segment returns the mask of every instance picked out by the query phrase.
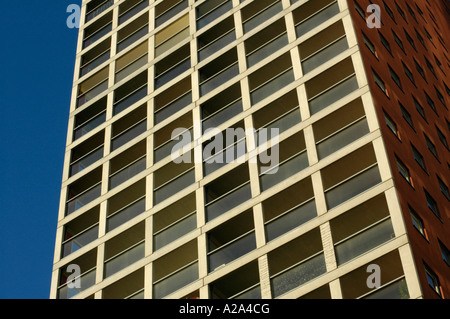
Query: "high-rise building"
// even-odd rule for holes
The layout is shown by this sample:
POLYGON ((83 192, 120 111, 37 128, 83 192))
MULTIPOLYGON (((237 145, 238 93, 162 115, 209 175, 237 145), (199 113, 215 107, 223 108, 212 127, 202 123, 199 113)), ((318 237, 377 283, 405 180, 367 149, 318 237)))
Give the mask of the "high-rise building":
POLYGON ((445 0, 133 0, 83 0, 65 157, 50 298, 203 298, 321 298, 325 299, 384 298, 446 298, 450 297, 449 113, 450 60, 448 56, 450 3, 445 0))

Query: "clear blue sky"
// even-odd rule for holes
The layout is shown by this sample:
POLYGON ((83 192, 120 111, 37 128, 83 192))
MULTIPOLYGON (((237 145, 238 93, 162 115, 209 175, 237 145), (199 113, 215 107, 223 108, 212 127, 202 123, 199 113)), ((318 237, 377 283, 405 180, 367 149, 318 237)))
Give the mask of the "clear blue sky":
POLYGON ((25 1, 11 1, 0 10, 1 42, 0 57, 0 126, 1 146, 0 257, 0 298, 27 299, 32 298, 47 299, 49 294, 53 255, 63 164, 76 45, 78 29, 69 29, 66 25, 66 20, 69 15, 65 10, 70 3, 80 4, 81 0, 27 0, 25 1))

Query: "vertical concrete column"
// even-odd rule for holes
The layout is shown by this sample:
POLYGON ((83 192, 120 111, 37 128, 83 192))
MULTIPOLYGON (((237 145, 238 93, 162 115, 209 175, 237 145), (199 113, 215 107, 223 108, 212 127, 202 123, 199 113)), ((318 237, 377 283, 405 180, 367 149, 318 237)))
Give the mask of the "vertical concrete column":
POLYGON ((251 185, 251 189, 252 197, 259 195, 260 191, 259 184, 259 171, 257 161, 257 144, 254 127, 253 122, 253 118, 250 116, 244 119, 244 128, 246 135, 246 143, 247 151, 249 158, 248 162, 249 170, 249 174, 251 185))
POLYGON ((241 42, 236 45, 238 58, 239 72, 241 73, 245 72, 247 69, 247 63, 245 47, 244 42, 241 42))
POLYGON ((62 252, 62 244, 64 236, 64 226, 60 226, 57 228, 56 235, 54 257, 54 262, 52 263, 55 263, 61 259, 60 257, 62 252))
POLYGON ((105 121, 106 121, 110 120, 113 116, 113 112, 114 96, 114 92, 112 89, 107 95, 107 103, 106 108, 105 121))
MULTIPOLYGON (((69 116, 67 132, 66 143, 67 146, 71 144, 73 140, 74 136, 75 122, 75 116, 72 112, 69 116)), ((63 175, 66 176, 68 175, 63 175)))
POLYGON ((363 87, 369 84, 368 83, 367 77, 365 72, 364 63, 363 63, 361 54, 358 50, 357 52, 351 55, 351 57, 353 64, 357 80, 359 87, 363 87))
POLYGON ((152 254, 153 252, 153 216, 151 216, 145 219, 145 256, 148 256, 152 254))
POLYGON ((58 221, 61 221, 63 218, 64 220, 66 209, 66 202, 68 190, 68 186, 64 186, 61 191, 60 202, 59 206, 59 210, 58 221))
MULTIPOLYGON (((344 28, 347 41, 349 48, 351 48, 358 45, 358 41, 356 35, 353 25, 352 19, 350 15, 346 15, 342 20, 344 28)), ((341 1, 345 3, 347 2, 345 1, 341 1)), ((342 8, 341 11, 343 11, 342 8)))
POLYGON ((299 105, 301 116, 302 121, 306 121, 305 120, 310 118, 311 116, 309 108, 307 93, 305 84, 301 84, 301 85, 296 88, 298 89, 296 89, 299 102, 299 105))
POLYGON ((261 298, 264 299, 272 299, 271 287, 270 280, 269 268, 267 255, 264 255, 258 258, 259 273, 260 277, 261 293, 261 298))
POLYGON ((325 214, 327 211, 327 207, 324 193, 322 180, 321 177, 320 171, 317 171, 311 175, 312 182, 316 205, 317 212, 318 216, 325 214))
POLYGON ((196 207, 197 215, 196 213, 197 221, 197 228, 199 228, 206 224, 205 205, 205 203, 203 187, 202 186, 197 189, 195 193, 196 201, 196 207))
POLYGON ((290 0, 282 0, 282 5, 284 10, 285 9, 289 7, 291 5, 290 0))
MULTIPOLYGON (((292 12, 286 15, 285 16, 285 21, 288 39, 289 43, 294 42, 297 38, 296 32, 295 29, 295 25, 293 16, 292 12)), ((285 7, 285 3, 283 3, 283 7, 285 7)))
POLYGON ((206 233, 202 233, 197 239, 198 239, 197 243, 198 247, 198 251, 199 269, 199 278, 203 278, 204 277, 208 274, 207 259, 207 235, 206 233))
POLYGON ((203 158, 202 135, 202 130, 201 111, 200 106, 196 105, 192 111, 193 119, 193 137, 192 135, 193 143, 191 144, 193 147, 193 158, 190 158, 194 161, 195 171, 195 179, 197 182, 203 179, 203 158))
POLYGON ((110 161, 108 160, 104 162, 102 166, 102 179, 101 194, 103 195, 107 193, 109 189, 109 177, 110 165, 110 161))
POLYGON ((381 136, 373 140, 373 145, 377 162, 381 177, 382 181, 386 181, 387 180, 392 179, 392 174, 387 156, 387 152, 384 146, 384 143, 381 136))
POLYGON ((153 295, 153 263, 149 263, 145 265, 144 270, 144 298, 147 299, 152 299, 153 295))
MULTIPOLYGON (((147 87, 149 94, 155 90, 154 84, 155 72, 155 68, 153 64, 150 65, 148 69, 148 83, 147 87)), ((155 58, 155 35, 153 35, 148 38, 148 61, 153 61, 155 58)), ((149 10, 149 29, 154 29, 155 13, 155 7, 151 7, 149 10), (151 25, 152 28, 150 28, 151 25)), ((151 114, 153 117, 153 113, 148 113, 151 114)))
POLYGON ((78 85, 79 84, 75 83, 76 79, 74 79, 74 83, 72 87, 71 98, 70 113, 74 112, 76 110, 77 106, 78 87, 78 85))
POLYGON ((294 76, 296 80, 301 78, 302 76, 303 78, 303 72, 302 68, 301 63, 300 64, 301 59, 299 51, 297 47, 295 47, 290 50, 291 60, 293 67, 294 76))
POLYGON ((262 204, 260 203, 253 207, 253 213, 255 230, 256 244, 257 248, 264 246, 266 243, 263 212, 262 204))
POLYGON ((202 285, 199 290, 199 298, 202 299, 210 299, 209 286, 207 285, 202 285))
POLYGON ((197 65, 198 63, 198 56, 197 51, 198 53, 198 47, 196 39, 194 35, 196 32, 196 19, 195 10, 190 10, 189 13, 189 23, 190 37, 191 41, 190 42, 191 62, 191 66, 197 65))
POLYGON ((112 125, 109 125, 105 127, 104 132, 104 155, 105 157, 109 155, 111 152, 111 148, 112 130, 112 125))
POLYGON ((105 235, 106 234, 106 230, 107 212, 107 201, 105 200, 100 204, 99 219, 99 227, 98 236, 99 238, 105 235))
POLYGON ((153 151, 154 147, 154 143, 153 134, 150 134, 146 139, 146 166, 147 168, 151 167, 154 163, 154 153, 153 151))
POLYGON ((338 5, 341 12, 344 12, 342 11, 348 10, 347 0, 338 0, 337 3, 338 1, 338 5))
MULTIPOLYGON (((118 32, 113 32, 111 36, 111 49, 110 51, 111 57, 114 57, 117 53, 118 32)), ((115 21, 117 21, 117 19, 113 19, 113 29, 114 31, 116 27, 117 29, 117 25, 115 21)), ((118 7, 114 10, 118 12, 118 7)))
POLYGON ((152 173, 146 176, 146 196, 145 209, 148 210, 152 208, 153 206, 153 189, 154 185, 153 180, 153 173, 152 173))
POLYGON ((320 231, 322 242, 327 272, 329 272, 337 268, 337 263, 334 248, 331 231, 329 222, 326 222, 320 226, 320 231))
MULTIPOLYGON (((101 243, 97 248, 97 253, 96 272, 96 277, 95 284, 96 284, 100 283, 103 279, 104 267, 105 247, 106 244, 105 243, 101 243)), ((87 270, 80 269, 82 273, 87 270)))
POLYGON ((333 299, 343 299, 342 292, 340 284, 339 278, 337 278, 329 283, 330 292, 332 300, 333 299))
POLYGON ((385 195, 390 214, 393 228, 396 237, 399 237, 407 232, 405 223, 404 222, 403 214, 401 209, 398 197, 397 192, 394 187, 393 187, 385 191, 385 195))
POLYGON ((303 131, 304 133, 307 152, 309 164, 309 166, 311 166, 315 164, 319 161, 315 142, 312 125, 308 125, 310 126, 305 127, 303 131))
MULTIPOLYGON (((234 18, 236 37, 237 39, 241 38, 244 34, 244 32, 242 22, 242 17, 240 9, 238 12, 237 10, 233 16, 234 18)), ((237 1, 235 2, 240 2, 238 1, 237 1)), ((235 5, 237 4, 235 3, 234 3, 235 5)))
POLYGON ((118 27, 118 22, 119 10, 119 6, 115 6, 113 9, 113 15, 112 20, 113 18, 112 27, 113 30, 118 27))
POLYGON ((148 131, 154 127, 154 98, 149 99, 146 104, 147 106, 147 131, 148 131))
POLYGON ((411 248, 409 244, 402 246, 398 249, 401 261, 403 268, 408 289, 409 297, 412 299, 416 299, 423 298, 423 294, 421 288, 417 271, 412 253, 411 248))
POLYGON ((52 299, 56 299, 57 297, 58 291, 57 286, 58 288, 59 271, 61 270, 57 269, 52 271, 51 282, 50 287, 50 291, 49 298, 52 299))
POLYGON ((379 130, 380 126, 377 115, 375 107, 372 96, 370 92, 366 92, 368 93, 364 93, 361 97, 369 128, 370 132, 374 131, 379 130))
POLYGON ((62 176, 63 181, 67 181, 69 177, 70 164, 71 156, 71 149, 67 147, 66 146, 66 150, 64 158, 63 171, 63 178, 62 176))
POLYGON ((94 293, 94 299, 103 299, 103 292, 104 291, 100 290, 94 293))

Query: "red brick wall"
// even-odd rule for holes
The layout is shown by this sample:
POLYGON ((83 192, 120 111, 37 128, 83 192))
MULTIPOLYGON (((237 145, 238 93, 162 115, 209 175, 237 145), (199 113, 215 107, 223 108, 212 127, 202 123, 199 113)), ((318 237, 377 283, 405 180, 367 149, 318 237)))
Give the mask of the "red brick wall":
MULTIPOLYGON (((424 267, 425 262, 439 277, 443 298, 450 298, 450 267, 443 261, 438 239, 450 250, 450 202, 440 190, 437 178, 437 174, 445 184, 450 188, 450 152, 438 137, 436 126, 442 131, 450 146, 449 120, 450 97, 446 86, 450 88, 450 55, 448 51, 450 47, 450 1, 444 0, 384 0, 348 0, 349 9, 353 20, 375 104, 383 135, 405 219, 406 225, 421 283, 424 298, 440 298, 427 283, 424 267), (370 28, 355 8, 354 1, 364 10, 372 3, 380 6, 382 23, 380 28, 370 28), (413 227, 408 206, 414 209, 423 221, 427 232, 427 240, 413 227), (412 178, 412 187, 398 172, 395 156, 402 161, 409 170, 412 178), (436 200, 441 218, 436 217, 427 205, 424 189, 436 200), (427 173, 423 170, 415 160, 412 151, 411 142, 424 157, 427 173), (400 139, 385 124, 383 112, 387 113, 392 120, 396 123, 400 139), (373 80, 372 69, 376 72, 384 82, 389 94, 385 95, 373 80), (429 151, 425 140, 424 132, 436 146, 438 159, 429 151), (414 130, 403 117, 400 109, 399 101, 411 116, 414 130), (363 40, 363 32, 376 49, 377 57, 368 49, 363 40), (426 119, 422 117, 416 109, 413 100, 413 95, 424 108, 426 119), (400 79, 402 90, 391 78, 389 67, 393 69, 400 79), (415 86, 405 73, 402 62, 406 65, 414 76, 415 86), (379 34, 383 35, 390 44, 391 54, 382 43, 379 34), (428 105, 424 89, 434 102, 435 111, 428 105), (396 42, 392 31, 396 33, 403 43, 404 52, 396 42), (405 34, 405 29, 414 41, 416 50, 412 47, 405 34), (421 67, 425 75, 425 80, 416 69, 415 60, 421 67), (392 11, 395 21, 390 16, 384 7, 385 2, 392 11), (439 90, 443 97, 445 105, 438 98, 435 88, 439 90), (427 66, 427 58, 434 69, 435 76, 427 66), (414 12, 417 22, 409 12, 407 3, 414 12), (399 13, 396 3, 404 13, 406 20, 399 13), (416 34, 416 29, 423 39, 423 46, 416 34), (435 56, 440 62, 440 68, 435 60, 435 56), (427 35, 425 29, 431 36, 431 41, 427 35), (421 10, 423 17, 417 8, 421 10)), ((366 12, 366 18, 371 14, 366 12)))

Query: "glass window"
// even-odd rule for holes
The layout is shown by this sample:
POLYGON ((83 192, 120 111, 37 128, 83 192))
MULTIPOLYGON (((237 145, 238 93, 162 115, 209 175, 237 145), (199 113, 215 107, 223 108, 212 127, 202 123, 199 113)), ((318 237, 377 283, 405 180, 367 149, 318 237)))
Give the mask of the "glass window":
POLYGON ((373 73, 373 77, 375 82, 383 92, 387 95, 387 92, 385 84, 378 75, 374 71, 373 73))
POLYGON ((395 22, 395 18, 393 13, 390 7, 383 1, 384 7, 389 16, 391 17, 394 22, 395 22))
POLYGON ((402 50, 403 52, 404 50, 404 48, 403 43, 396 33, 392 30, 392 31, 394 38, 395 41, 402 50))
POLYGON ((413 155, 418 164, 426 171, 426 168, 424 159, 420 152, 411 144, 413 155))
POLYGON ((422 68, 416 60, 414 60, 415 62, 416 69, 422 77, 426 80, 425 74, 422 68))
POLYGON ((428 283, 437 294, 442 297, 441 293, 440 282, 439 284, 439 279, 437 276, 429 267, 425 266, 425 269, 427 280, 428 283))
POLYGON ((436 95, 442 104, 446 107, 444 98, 443 97, 443 96, 439 90, 435 87, 435 89, 436 95))
POLYGON ((443 259, 444 259, 445 263, 450 266, 450 251, 439 239, 439 243, 443 259))
POLYGON ((408 183, 412 185, 412 181, 411 176, 409 170, 404 164, 404 163, 397 158, 396 157, 396 161, 398 169, 400 173, 405 179, 408 183))
POLYGON ((389 52, 390 54, 391 52, 391 50, 390 45, 386 38, 379 32, 379 35, 381 43, 382 43, 389 52))
POLYGON ((423 237, 427 239, 426 232, 423 221, 413 209, 409 207, 409 209, 413 225, 419 232, 423 237))
POLYGON ((436 108, 434 102, 428 94, 424 91, 425 96, 428 104, 433 110, 434 111, 436 112, 436 108))
POLYGON ((389 69, 391 77, 393 80, 402 91, 402 85, 400 79, 393 69, 390 66, 389 69))
POLYGON ((409 12, 416 22, 418 22, 416 17, 415 14, 415 13, 411 7, 407 4, 406 4, 408 12, 409 12))
POLYGON ((365 13, 364 11, 356 1, 354 1, 354 6, 359 15, 365 20, 365 13))
POLYGON ((397 10, 405 21, 407 22, 406 17, 404 12, 401 8, 397 3, 395 3, 397 10))
POLYGON ((400 109, 403 117, 414 130, 414 125, 410 114, 400 102, 400 109))
POLYGON ((437 133, 439 138, 442 143, 447 149, 449 148, 447 140, 443 132, 437 127, 436 126, 437 133))
POLYGON ((426 143, 428 148, 433 155, 438 159, 438 158, 437 152, 435 146, 428 137, 429 136, 424 135, 425 137, 426 143))
POLYGON ((391 131, 396 135, 396 137, 400 139, 400 135, 398 130, 397 127, 396 123, 385 113, 384 112, 384 116, 386 124, 391 131))
POLYGON ((432 65, 430 61, 425 57, 425 59, 427 66, 434 76, 436 77, 436 76, 433 65, 432 65))
POLYGON ((155 57, 159 56, 176 46, 181 42, 189 37, 189 15, 185 15, 170 24, 155 35, 155 57))
POLYGON ((369 41, 367 37, 363 34, 363 39, 365 44, 373 54, 377 57, 377 53, 375 47, 372 42, 369 41))
POLYGON ((418 31, 416 29, 415 31, 416 35, 420 43, 426 48, 423 37, 422 37, 418 31))
POLYGON ((450 197, 449 190, 447 186, 439 177, 438 175, 437 177, 439 185, 441 191, 448 200, 450 200, 450 197))
POLYGON ((403 68, 405 73, 414 85, 416 85, 415 82, 414 77, 412 73, 408 67, 404 64, 403 63, 403 68))
POLYGON ((422 106, 416 99, 416 98, 413 97, 414 102, 416 109, 421 116, 425 119, 426 119, 424 110, 422 106))
POLYGON ((437 203, 431 195, 425 190, 424 190, 427 202, 427 204, 431 211, 439 218, 440 218, 440 213, 438 208, 437 203))
POLYGON ((415 50, 417 51, 415 45, 414 41, 407 31, 405 29, 404 31, 405 35, 408 41, 415 50))

